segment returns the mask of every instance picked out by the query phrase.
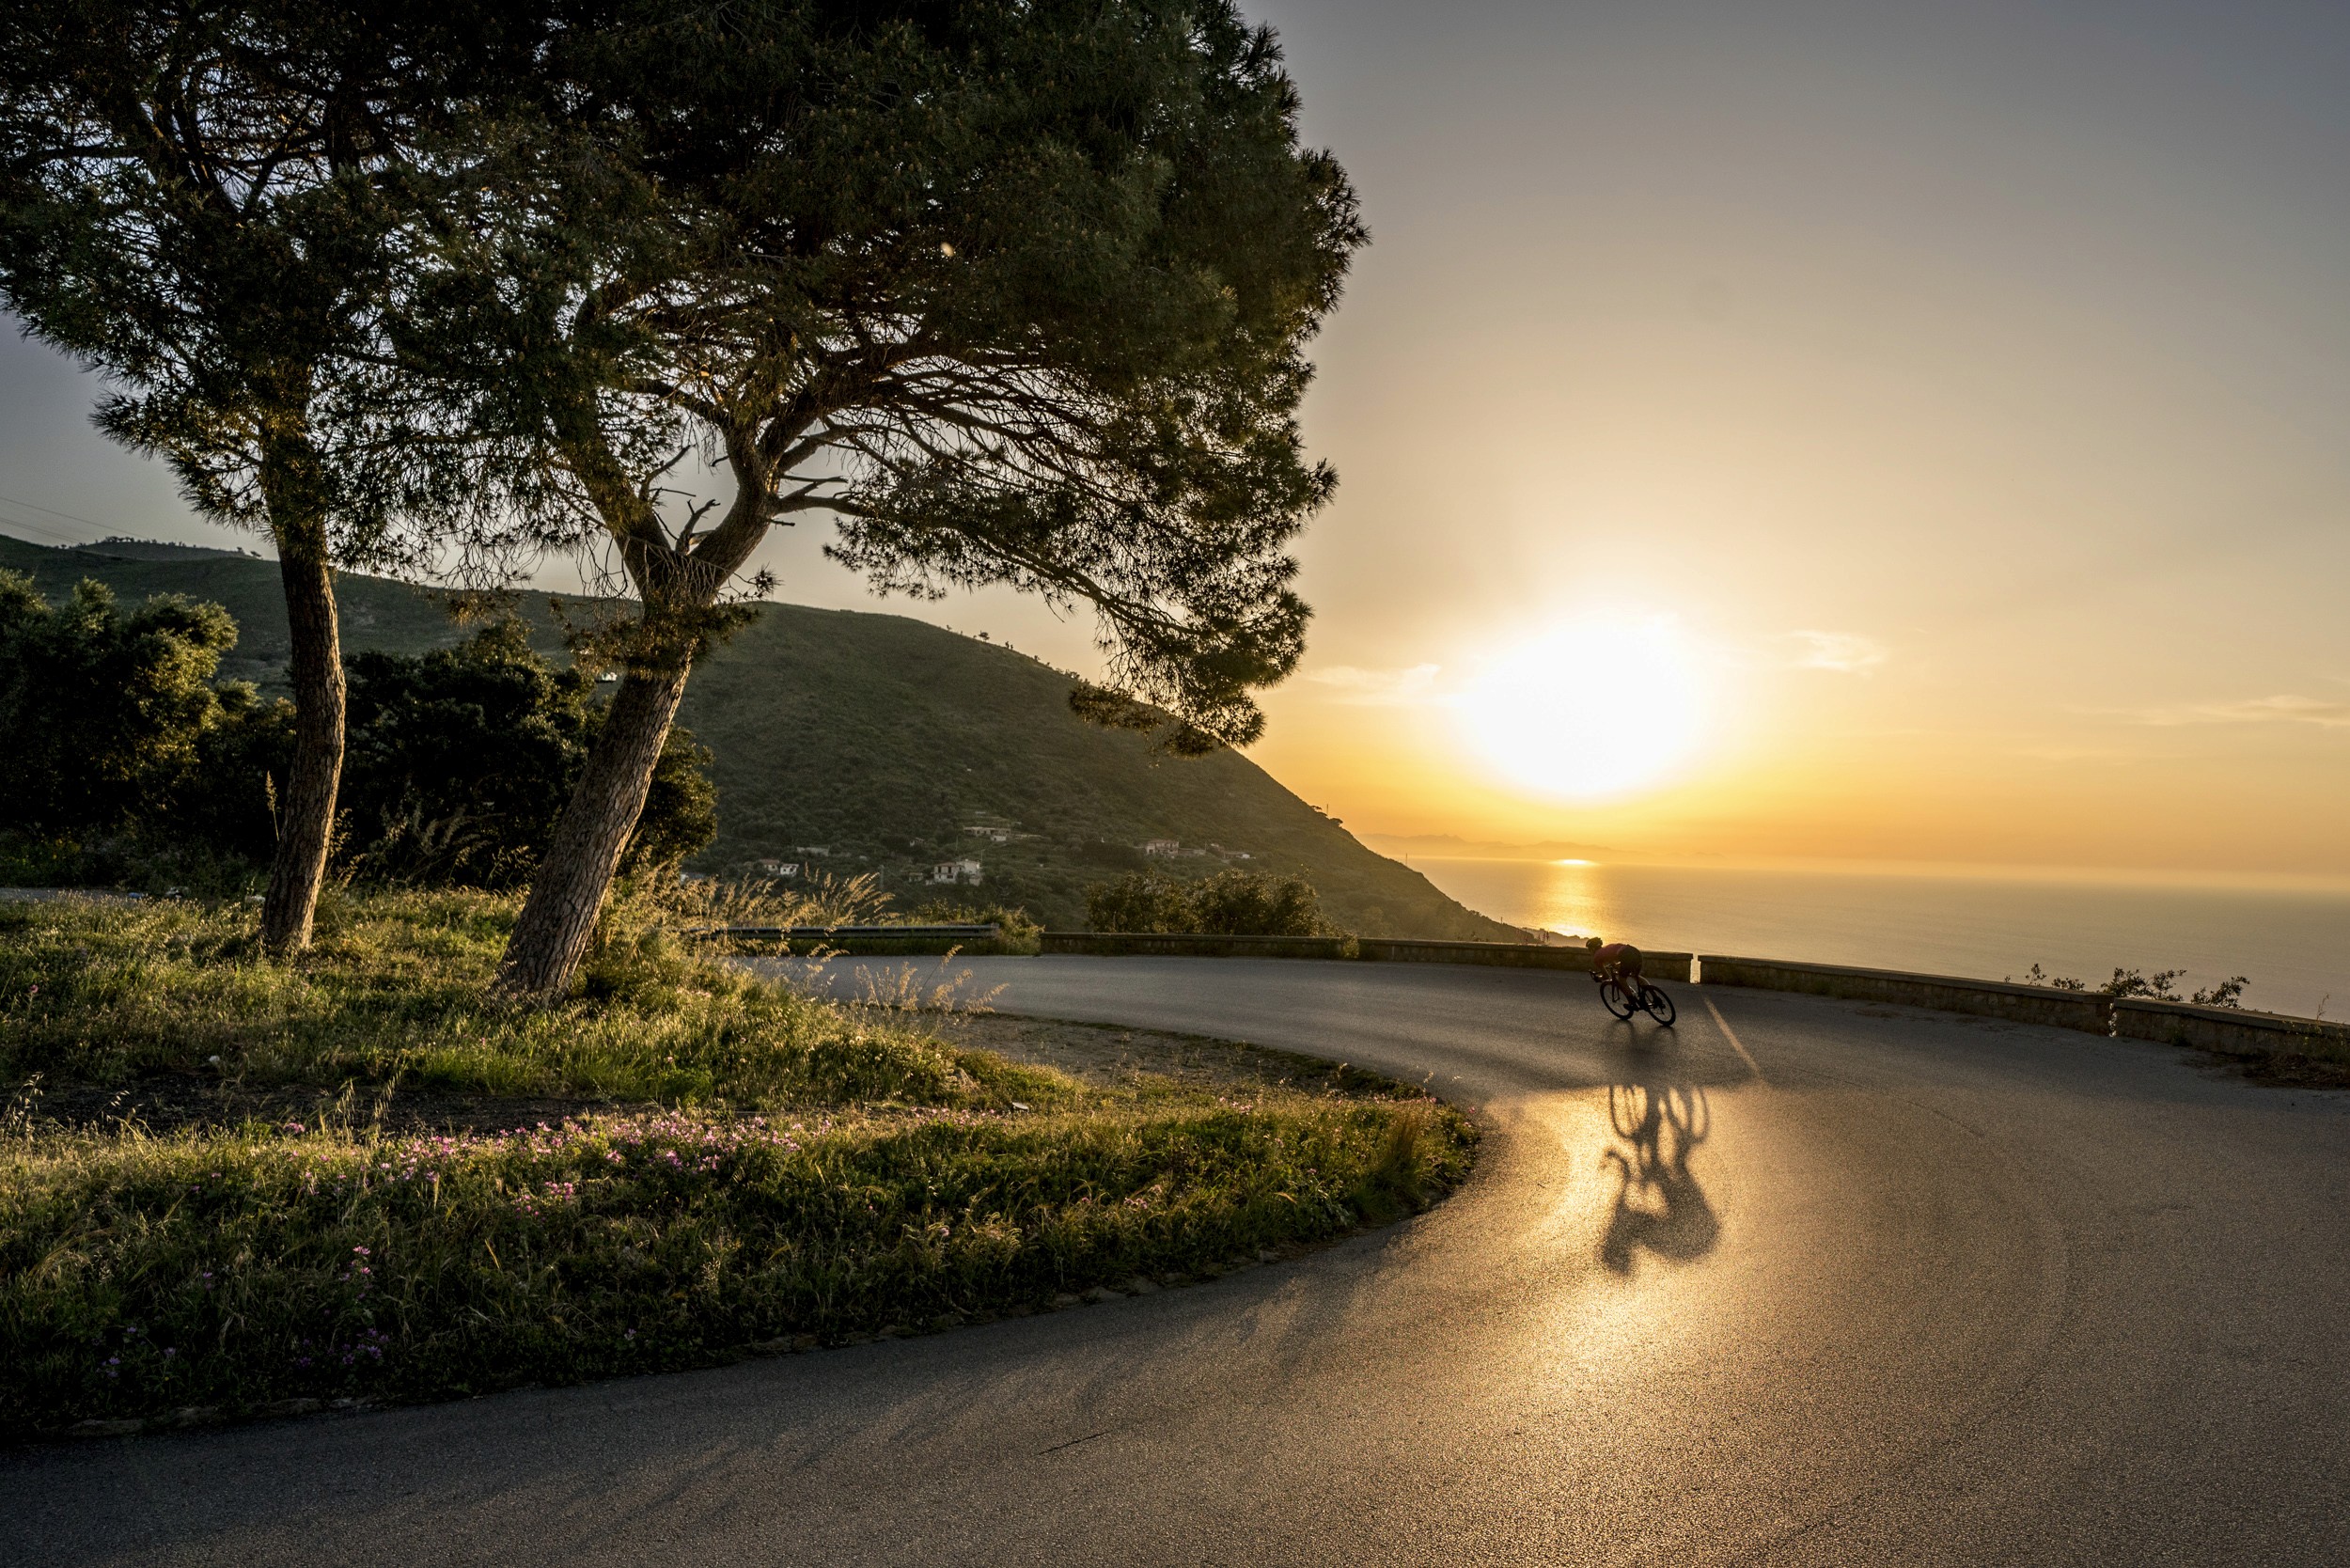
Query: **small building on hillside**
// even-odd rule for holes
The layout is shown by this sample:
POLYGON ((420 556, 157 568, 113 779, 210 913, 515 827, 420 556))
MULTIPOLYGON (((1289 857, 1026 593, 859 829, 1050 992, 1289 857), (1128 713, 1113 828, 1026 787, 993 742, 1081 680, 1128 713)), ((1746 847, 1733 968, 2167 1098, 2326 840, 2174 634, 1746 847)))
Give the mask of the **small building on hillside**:
POLYGON ((929 879, 932 884, 963 884, 979 885, 982 880, 982 865, 978 859, 963 858, 938 863, 932 867, 929 879))
POLYGON ((1154 839, 1144 841, 1139 847, 1146 856, 1158 857, 1172 857, 1182 853, 1179 840, 1168 839, 1154 839))
POLYGON ((803 870, 802 862, 767 858, 753 862, 754 869, 758 873, 771 880, 786 881, 797 879, 803 870))
POLYGON ((965 835, 984 839, 999 844, 1010 842, 1014 836, 1014 829, 1010 825, 981 823, 966 825, 962 829, 965 835))

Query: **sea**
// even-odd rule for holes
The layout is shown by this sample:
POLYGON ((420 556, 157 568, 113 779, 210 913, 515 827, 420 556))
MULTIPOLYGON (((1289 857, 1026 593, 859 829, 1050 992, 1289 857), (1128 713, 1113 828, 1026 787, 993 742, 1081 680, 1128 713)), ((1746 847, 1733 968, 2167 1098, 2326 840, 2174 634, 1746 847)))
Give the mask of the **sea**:
POLYGON ((2242 1006, 2300 1016, 2350 1017, 2350 887, 2290 889, 2017 876, 1908 874, 1860 870, 1757 870, 1591 862, 1451 858, 1413 855, 1408 863, 1452 898, 1496 919, 1656 949, 1837 964, 1996 980, 2023 980, 2035 963, 2047 974, 2104 983, 2116 968, 2183 971, 2182 996, 2233 975, 2249 977, 2242 1006))

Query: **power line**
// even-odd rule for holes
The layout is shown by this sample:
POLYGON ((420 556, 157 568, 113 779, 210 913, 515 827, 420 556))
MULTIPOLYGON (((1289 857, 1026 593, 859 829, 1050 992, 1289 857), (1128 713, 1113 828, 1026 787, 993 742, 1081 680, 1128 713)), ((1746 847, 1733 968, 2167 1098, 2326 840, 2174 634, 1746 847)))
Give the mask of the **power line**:
POLYGON ((103 528, 109 525, 86 517, 38 505, 7 495, 0 495, 0 503, 28 510, 83 524, 89 526, 103 528))
MULTIPOLYGON (((26 531, 69 547, 81 547, 103 541, 78 538, 49 524, 34 522, 24 517, 0 510, 0 524, 26 531)), ((133 536, 108 531, 115 526, 81 515, 41 506, 7 495, 0 495, 0 505, 76 523, 99 531, 102 538, 130 538, 133 536)), ((196 548, 222 548, 215 545, 199 545, 196 548)))
POLYGON ((89 541, 77 539, 69 534, 55 528, 0 512, 0 523, 41 536, 69 546, 76 546, 89 541))

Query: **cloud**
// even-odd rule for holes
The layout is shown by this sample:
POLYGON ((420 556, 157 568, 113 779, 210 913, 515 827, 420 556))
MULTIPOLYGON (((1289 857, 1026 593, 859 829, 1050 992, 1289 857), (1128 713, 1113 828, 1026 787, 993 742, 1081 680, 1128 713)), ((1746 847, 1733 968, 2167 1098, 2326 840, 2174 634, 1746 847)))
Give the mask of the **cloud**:
POLYGON ((2326 728, 2350 728, 2350 702, 2324 700, 2288 693, 2264 698, 2138 711, 2132 715, 2138 723, 2167 727, 2201 724, 2294 723, 2326 728))
POLYGON ((1821 669, 1848 674, 1866 673, 1888 661, 1888 649, 1872 638, 1858 634, 1801 630, 1787 635, 1800 646, 1793 664, 1794 667, 1821 669))
POLYGON ((1431 695, 1440 666, 1431 663, 1400 669, 1383 670, 1339 665, 1308 674, 1308 680, 1340 689, 1341 703, 1361 706, 1402 706, 1421 701, 1431 695))

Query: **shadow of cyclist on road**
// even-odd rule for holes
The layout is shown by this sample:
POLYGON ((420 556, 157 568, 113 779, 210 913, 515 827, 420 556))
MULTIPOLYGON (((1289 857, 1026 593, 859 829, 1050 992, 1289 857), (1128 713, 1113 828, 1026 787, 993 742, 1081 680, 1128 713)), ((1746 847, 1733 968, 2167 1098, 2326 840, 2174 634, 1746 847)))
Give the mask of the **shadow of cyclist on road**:
POLYGON ((1667 1082, 1614 1084, 1609 1087, 1609 1112, 1615 1141, 1601 1156, 1619 1175, 1618 1192, 1599 1250, 1600 1261, 1611 1273, 1629 1275, 1642 1251, 1669 1262, 1688 1262, 1710 1253, 1718 1239, 1719 1221, 1689 1167, 1691 1155, 1711 1131, 1710 1103, 1703 1087, 1667 1082))

